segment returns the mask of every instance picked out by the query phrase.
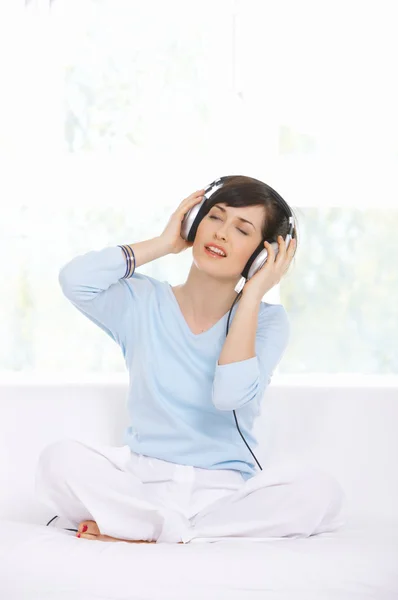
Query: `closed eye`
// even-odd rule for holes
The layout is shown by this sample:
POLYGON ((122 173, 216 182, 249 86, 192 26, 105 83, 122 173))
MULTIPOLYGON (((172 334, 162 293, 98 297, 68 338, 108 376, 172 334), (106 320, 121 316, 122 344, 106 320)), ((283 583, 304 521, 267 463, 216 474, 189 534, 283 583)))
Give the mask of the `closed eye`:
MULTIPOLYGON (((247 236, 249 234, 239 228, 237 228, 242 234, 247 236)), ((216 219, 220 220, 219 217, 218 217, 214 215, 210 215, 209 218, 212 219, 216 219)))

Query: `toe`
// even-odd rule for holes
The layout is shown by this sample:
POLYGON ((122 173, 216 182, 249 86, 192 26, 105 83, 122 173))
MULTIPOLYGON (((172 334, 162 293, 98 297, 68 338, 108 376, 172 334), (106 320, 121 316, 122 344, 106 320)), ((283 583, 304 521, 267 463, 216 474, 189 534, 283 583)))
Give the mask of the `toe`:
POLYGON ((87 521, 83 521, 79 524, 78 531, 79 533, 84 534, 99 535, 100 531, 95 521, 89 520, 85 520, 87 521))
POLYGON ((97 540, 98 538, 98 536, 96 535, 85 533, 77 533, 76 535, 80 537, 81 538, 89 539, 93 540, 97 540))

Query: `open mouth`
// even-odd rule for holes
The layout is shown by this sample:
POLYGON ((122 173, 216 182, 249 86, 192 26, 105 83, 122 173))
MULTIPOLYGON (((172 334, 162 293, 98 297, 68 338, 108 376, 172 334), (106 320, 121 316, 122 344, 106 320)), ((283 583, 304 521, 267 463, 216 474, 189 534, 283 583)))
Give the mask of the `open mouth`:
POLYGON ((224 252, 223 254, 223 251, 215 247, 211 246, 204 246, 204 247, 206 254, 215 258, 225 258, 226 256, 224 252))

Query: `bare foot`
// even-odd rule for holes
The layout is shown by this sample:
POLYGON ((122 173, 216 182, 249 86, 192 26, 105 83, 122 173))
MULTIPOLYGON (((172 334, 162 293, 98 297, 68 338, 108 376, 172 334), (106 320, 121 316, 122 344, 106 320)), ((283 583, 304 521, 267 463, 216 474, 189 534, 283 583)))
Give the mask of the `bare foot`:
POLYGON ((120 539, 101 534, 96 522, 91 520, 87 520, 81 522, 78 527, 78 531, 76 535, 78 537, 97 540, 110 542, 121 541, 132 543, 157 543, 153 541, 135 540, 120 539))

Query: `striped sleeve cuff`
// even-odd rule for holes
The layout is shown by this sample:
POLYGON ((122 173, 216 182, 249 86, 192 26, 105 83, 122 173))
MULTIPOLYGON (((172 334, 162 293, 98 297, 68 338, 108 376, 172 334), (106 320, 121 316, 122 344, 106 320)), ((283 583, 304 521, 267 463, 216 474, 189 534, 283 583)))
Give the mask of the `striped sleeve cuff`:
POLYGON ((118 245, 122 250, 125 256, 126 262, 126 271, 123 277, 121 277, 125 279, 130 278, 133 276, 135 269, 135 256, 133 251, 130 245, 126 244, 127 245, 118 245))

